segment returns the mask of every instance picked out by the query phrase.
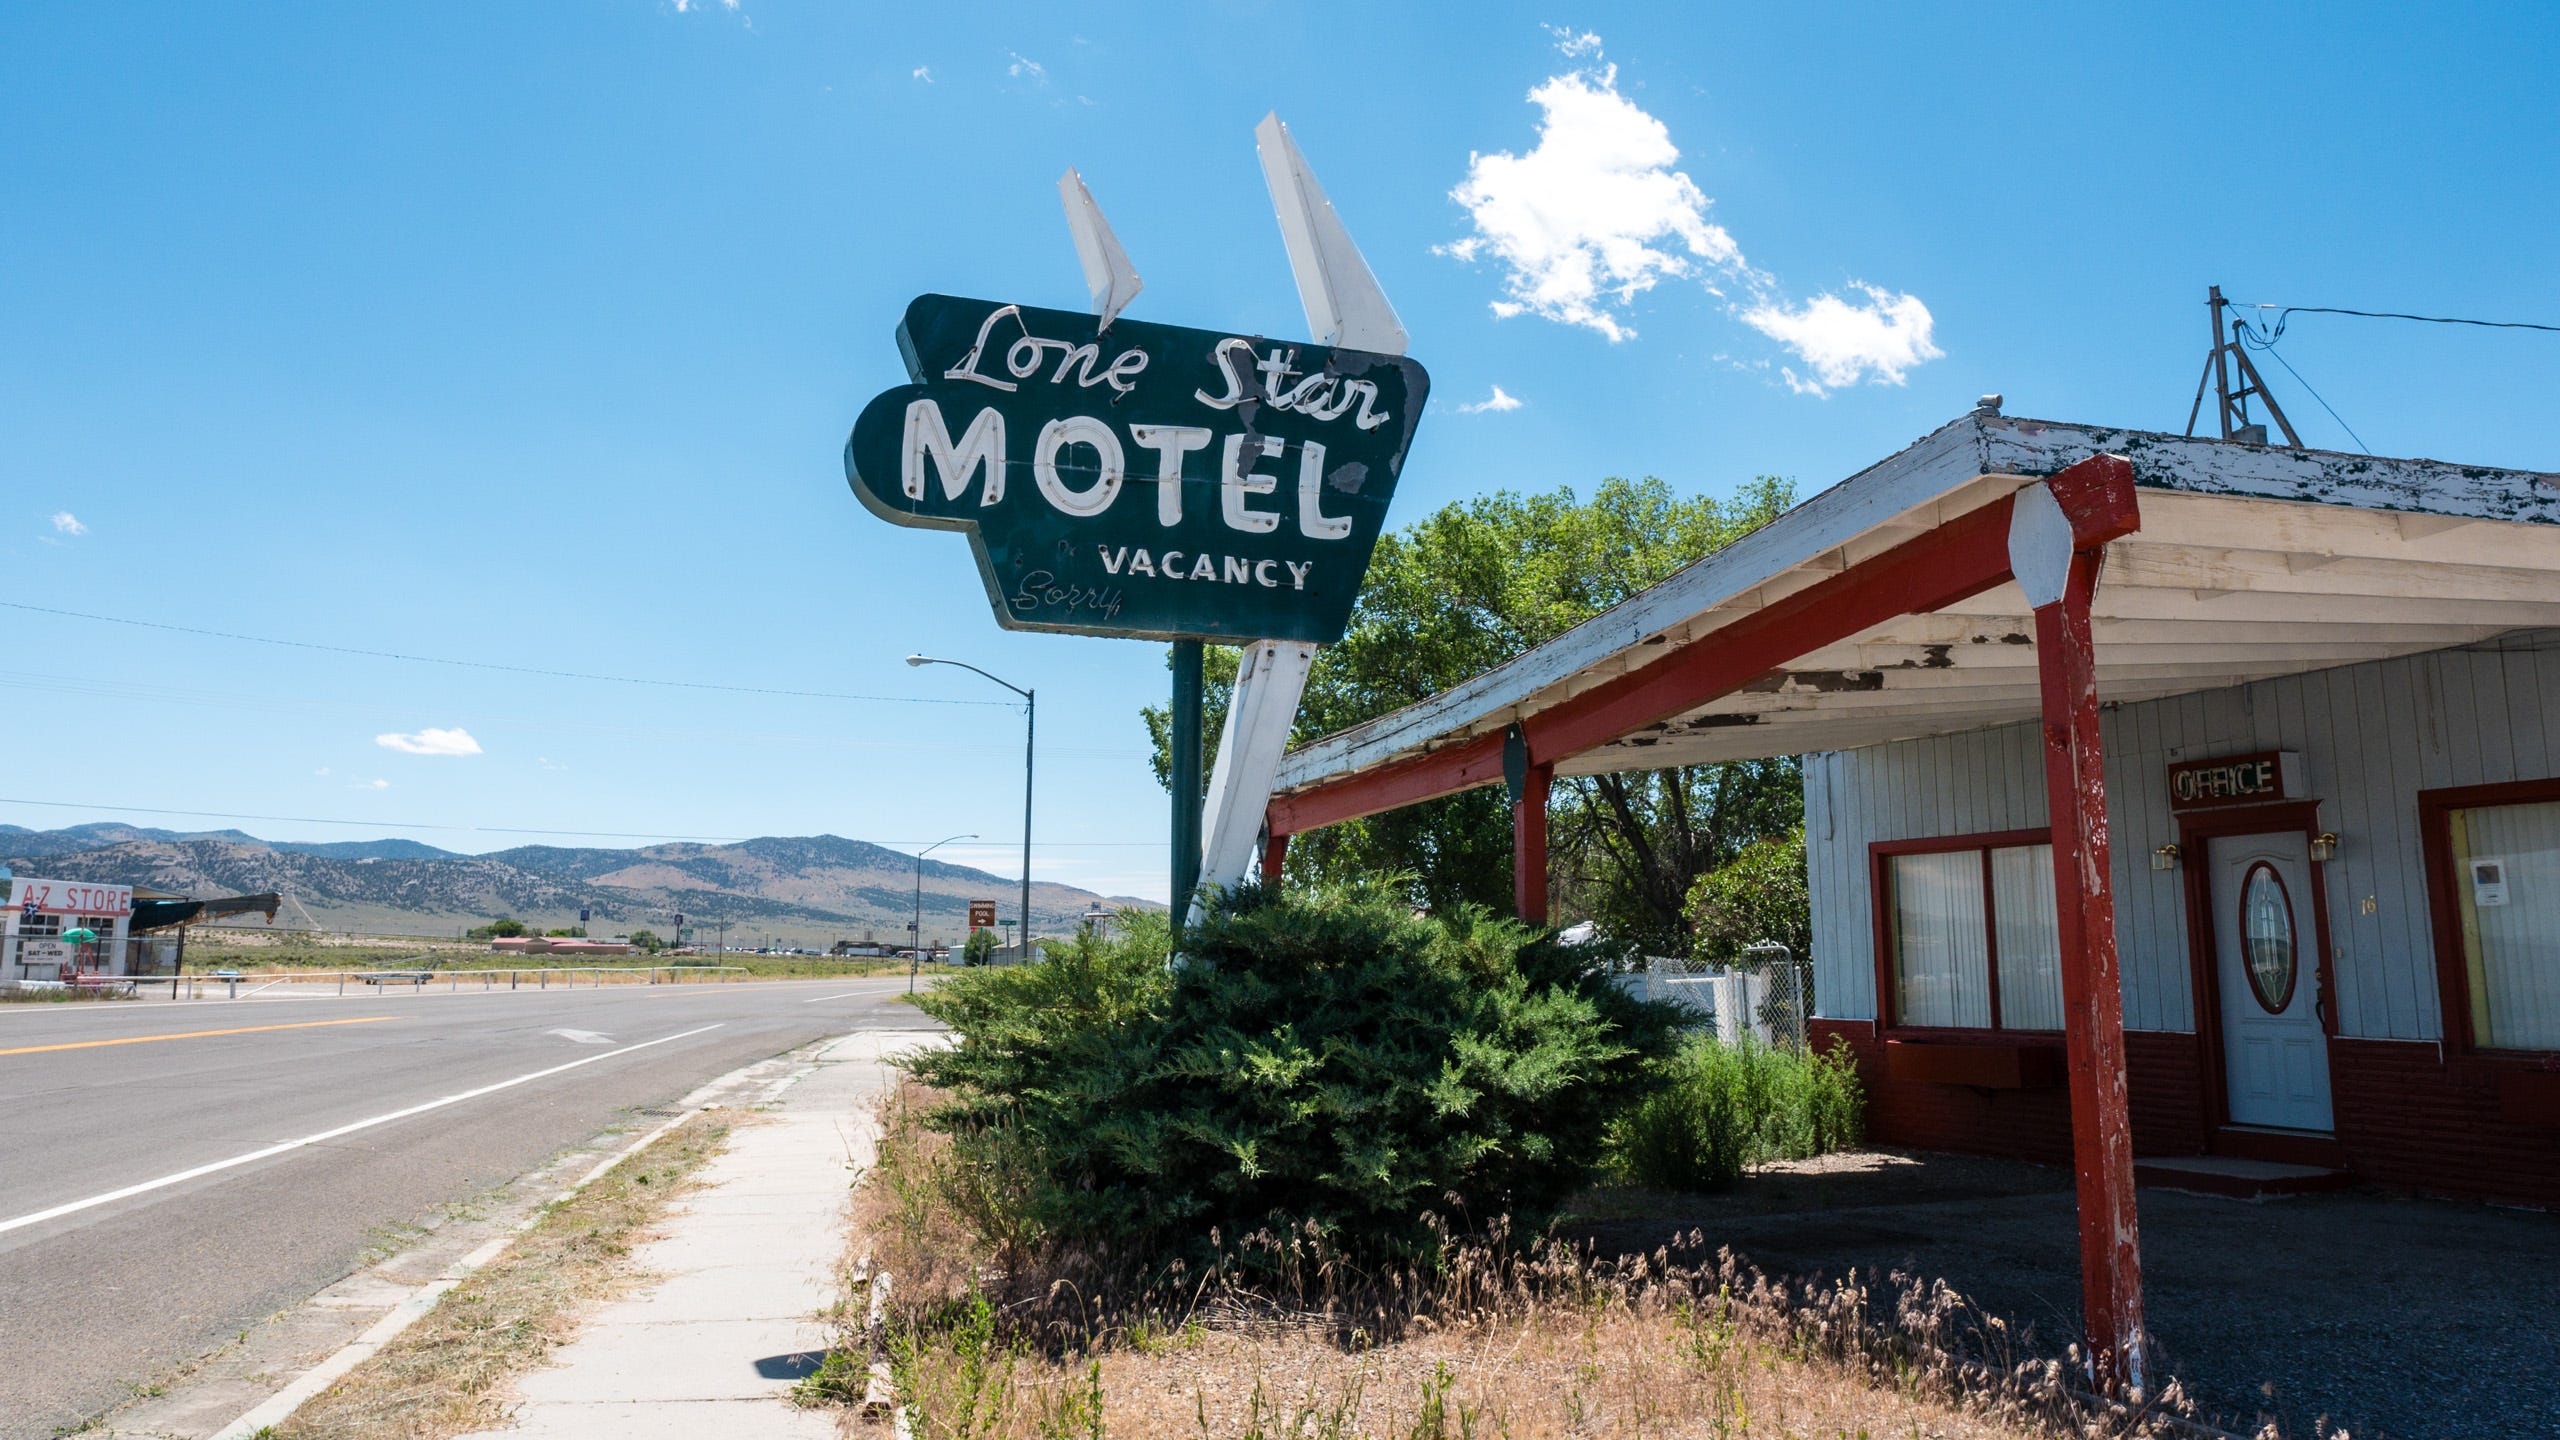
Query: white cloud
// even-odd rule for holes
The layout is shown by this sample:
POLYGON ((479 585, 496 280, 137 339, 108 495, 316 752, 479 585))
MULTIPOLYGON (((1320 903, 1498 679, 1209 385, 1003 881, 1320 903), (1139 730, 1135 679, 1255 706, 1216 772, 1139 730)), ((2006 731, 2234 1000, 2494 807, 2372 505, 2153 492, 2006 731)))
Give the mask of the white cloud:
POLYGON ((920 82, 928 84, 934 83, 934 79, 928 66, 919 65, 911 73, 911 77, 920 82))
POLYGON ((87 527, 69 511, 54 512, 49 518, 53 528, 59 534, 71 536, 79 536, 87 534, 87 527))
POLYGON ((392 733, 377 735, 376 744, 382 747, 416 755, 443 756, 463 756, 483 753, 480 743, 463 728, 443 728, 427 727, 418 732, 406 734, 392 733))
POLYGON ((1522 408, 1525 402, 1509 394, 1497 384, 1492 387, 1491 395, 1483 401, 1456 406, 1461 414, 1498 413, 1513 411, 1522 408))
MULTIPOLYGON (((706 8, 706 0, 673 0, 674 9, 679 13, 686 13, 696 10, 706 8)), ((734 12, 739 11, 742 0, 717 0, 721 8, 734 12)))
POLYGON ((355 781, 350 788, 379 791, 391 788, 391 782, 382 778, 378 778, 368 781, 355 781))
POLYGON ((314 772, 315 775, 321 777, 328 777, 332 772, 330 767, 323 766, 318 768, 314 772))
POLYGON ((1704 218, 1710 201, 1688 176, 1671 168, 1679 156, 1665 125, 1617 92, 1615 68, 1553 76, 1528 96, 1544 111, 1537 145, 1526 154, 1474 154, 1466 178, 1451 194, 1469 212, 1476 233, 1438 249, 1466 262, 1490 255, 1505 267, 1504 298, 1493 303, 1497 317, 1530 313, 1563 323, 1586 326, 1617 342, 1634 334, 1621 316, 1633 299, 1665 278, 1694 275, 1700 267, 1739 269, 1743 256, 1728 232, 1704 218))
MULTIPOLYGON (((1784 369, 1788 384, 1806 394, 1863 382, 1901 384, 1912 367, 1943 355, 1932 342, 1933 317, 1918 297, 1858 282, 1845 288, 1865 295, 1863 303, 1828 291, 1800 304, 1790 301, 1775 276, 1749 263, 1731 232, 1707 218, 1712 201, 1676 163, 1681 158, 1665 123, 1619 92, 1614 64, 1553 75, 1527 96, 1542 111, 1536 145, 1525 153, 1473 153, 1465 179, 1450 194, 1471 220, 1472 233, 1436 251, 1467 262, 1490 258, 1502 266, 1502 291, 1490 306, 1498 319, 1527 314, 1594 330, 1616 343, 1636 334, 1629 318, 1636 299, 1666 279, 1694 279, 1737 317, 1793 354, 1807 373, 1784 369), (1732 282, 1743 298, 1727 300, 1723 282, 1732 282)), ((1599 55, 1599 35, 1547 26, 1559 49, 1570 56, 1599 55)))
POLYGON ((1576 33, 1570 27, 1547 24, 1542 26, 1555 41, 1557 50, 1569 57, 1599 54, 1602 48, 1602 39, 1597 33, 1589 31, 1576 33))
POLYGON ((1045 83, 1047 78, 1046 69, 1041 63, 1024 56, 1016 51, 1008 51, 1010 62, 1007 69, 1008 76, 1020 79, 1027 79, 1036 83, 1045 83))
POLYGON ((1902 384, 1909 369, 1943 354, 1932 342, 1933 316, 1916 296, 1853 282, 1851 287, 1867 296, 1863 304, 1827 292, 1795 308, 1765 300, 1741 312, 1745 323, 1776 340, 1803 360, 1813 373, 1810 381, 1789 368, 1782 370, 1790 386, 1804 394, 1866 382, 1902 384))

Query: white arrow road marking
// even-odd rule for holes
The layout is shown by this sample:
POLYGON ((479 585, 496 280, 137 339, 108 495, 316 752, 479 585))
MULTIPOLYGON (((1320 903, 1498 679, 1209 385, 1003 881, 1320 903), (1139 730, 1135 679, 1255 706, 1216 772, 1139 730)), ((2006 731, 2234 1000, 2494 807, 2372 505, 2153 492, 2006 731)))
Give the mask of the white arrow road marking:
POLYGON ((577 1029, 560 1028, 550 1030, 544 1033, 565 1039, 577 1044, 590 1045, 608 1045, 613 1043, 611 1037, 595 1031, 577 1029))
POLYGON ((718 1022, 651 1041, 634 1044, 415 1105, 225 1159, 0 1222, 0 1234, 133 1197, 326 1142, 381 1125, 423 1114, 588 1065, 721 1028, 718 1022))

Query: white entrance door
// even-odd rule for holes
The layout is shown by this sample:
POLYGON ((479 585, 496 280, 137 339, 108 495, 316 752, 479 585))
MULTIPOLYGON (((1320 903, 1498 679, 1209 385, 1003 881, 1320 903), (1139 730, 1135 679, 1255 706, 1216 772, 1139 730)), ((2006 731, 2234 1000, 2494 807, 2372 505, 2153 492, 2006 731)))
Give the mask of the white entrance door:
POLYGON ((2319 1014, 2318 944, 2305 836, 2298 831, 2212 838, 2210 884, 2228 1115, 2231 1123, 2325 1133, 2333 1128, 2327 1048, 2319 1014))

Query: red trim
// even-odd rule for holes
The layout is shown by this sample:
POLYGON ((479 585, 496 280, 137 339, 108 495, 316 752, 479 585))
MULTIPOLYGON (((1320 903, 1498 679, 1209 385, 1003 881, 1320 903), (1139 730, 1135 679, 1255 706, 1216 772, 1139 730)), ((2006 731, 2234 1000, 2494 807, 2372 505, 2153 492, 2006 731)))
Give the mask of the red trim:
MULTIPOLYGON (((1717 699, 1805 654, 1902 615, 1933 611, 2009 581, 2008 536, 2013 497, 2005 496, 1674 649, 1664 657, 1532 715, 1520 723, 1533 754, 1553 764, 1717 699)), ((1297 833, 1501 780, 1503 733, 1493 731, 1435 752, 1344 776, 1272 801, 1267 814, 1272 833, 1297 833)), ((2047 479, 2082 548, 2093 547, 2139 528, 2132 467, 2123 457, 2100 454, 2047 479)))
POLYGON ((1502 731, 1496 731, 1429 753, 1362 772, 1294 794, 1274 797, 1267 808, 1267 822, 1274 834, 1301 833, 1354 818, 1411 805, 1504 779, 1502 731))
POLYGON ((2059 1037, 2056 1031, 2008 1031, 2001 1027, 1996 945, 1996 914, 1989 855, 1993 849, 2052 843, 2050 827, 1870 842, 1871 917, 1873 922, 1878 1022, 1880 1033, 1916 1039, 1978 1035, 2059 1037), (1902 1023, 1895 1008, 1898 999, 1897 946, 1892 922, 1890 858, 1905 855, 1969 851, 1980 851, 1984 890, 1985 942, 1991 1021, 1990 1028, 1914 1026, 1902 1023))
POLYGON ((1547 923, 1549 882, 1547 807, 1554 766, 1534 763, 1528 767, 1521 794, 1512 806, 1514 853, 1515 913, 1523 923, 1541 928, 1547 923))
POLYGON ((1263 884, 1267 887, 1276 888, 1281 885, 1289 837, 1285 834, 1273 834, 1266 837, 1265 845, 1261 860, 1261 875, 1263 884))
POLYGON ((1991 1089, 2025 1090, 2058 1088, 2065 1080, 2064 1055, 2060 1044, 2015 1039, 1938 1039, 1887 1038, 1884 1043, 1887 1076, 1896 1083, 1929 1083, 1991 1089))
POLYGON ((2497 1050, 2480 1046, 2472 1028, 2467 962, 2460 933, 2458 883, 2450 847, 2449 811, 2500 805, 2560 801, 2560 777, 2419 791, 2417 800, 2440 997, 2441 1023, 2447 1049, 2478 1063, 2493 1066, 2541 1066, 2560 1062, 2560 1051, 2497 1050))
MULTIPOLYGON (((2319 832, 2319 801, 2306 800, 2226 809, 2188 812, 2177 817, 2188 934, 2192 1004, 2202 1122, 2215 1151, 2297 1163, 2335 1163, 2330 1160, 2291 1160, 2289 1146, 2275 1146, 2286 1153, 2271 1153, 2268 1132, 2231 1125, 2227 1108, 2226 1053, 2221 1027, 2218 949, 2211 924, 2210 843, 2215 838, 2298 832, 2308 841, 2319 832)), ((2326 891, 2325 863, 2307 857, 2311 884, 2317 1012, 2325 1039, 2324 1058, 2331 1068, 2333 1128, 2336 1124, 2337 1022, 2333 998, 2337 993, 2326 891)))

